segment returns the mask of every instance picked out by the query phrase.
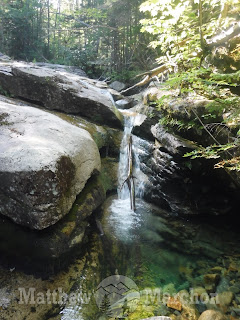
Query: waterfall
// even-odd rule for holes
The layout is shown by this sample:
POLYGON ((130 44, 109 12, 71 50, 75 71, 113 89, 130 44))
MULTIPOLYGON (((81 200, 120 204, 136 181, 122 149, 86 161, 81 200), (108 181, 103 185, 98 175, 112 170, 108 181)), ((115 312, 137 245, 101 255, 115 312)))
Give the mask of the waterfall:
POLYGON ((141 179, 142 174, 140 168, 140 162, 138 154, 138 138, 132 135, 132 130, 135 124, 138 119, 138 114, 126 111, 124 111, 124 132, 120 150, 120 154, 118 176, 118 198, 122 200, 130 199, 130 203, 132 208, 134 209, 133 199, 131 199, 131 195, 129 190, 131 187, 133 198, 138 197, 140 198, 143 197, 144 191, 144 179, 141 179), (129 168, 129 161, 132 156, 132 168, 129 168), (129 175, 131 174, 131 181, 128 181, 129 175), (131 173, 128 172, 132 171, 131 173))

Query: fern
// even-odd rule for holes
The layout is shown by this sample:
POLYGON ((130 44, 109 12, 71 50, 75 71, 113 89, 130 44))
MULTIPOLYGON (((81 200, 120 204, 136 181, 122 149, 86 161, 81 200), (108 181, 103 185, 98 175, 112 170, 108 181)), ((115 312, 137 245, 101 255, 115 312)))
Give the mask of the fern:
POLYGON ((222 145, 218 145, 214 144, 206 147, 199 146, 199 148, 183 155, 183 157, 190 157, 190 159, 202 158, 211 159, 215 159, 220 158, 222 153, 228 151, 226 150, 231 150, 239 147, 239 145, 235 143, 230 143, 222 145))

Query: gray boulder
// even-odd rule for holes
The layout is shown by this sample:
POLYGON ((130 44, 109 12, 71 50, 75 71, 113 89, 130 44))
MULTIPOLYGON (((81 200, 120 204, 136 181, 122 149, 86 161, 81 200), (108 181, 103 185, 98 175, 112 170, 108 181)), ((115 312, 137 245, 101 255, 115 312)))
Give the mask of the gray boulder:
POLYGON ((109 86, 110 88, 120 92, 121 91, 126 88, 126 84, 123 83, 119 81, 116 81, 112 82, 109 86))
POLYGON ((97 146, 87 131, 70 124, 56 116, 38 109, 26 106, 21 106, 6 102, 0 100, 0 213, 10 218, 15 222, 33 229, 43 229, 54 224, 69 212, 77 196, 81 192, 89 178, 96 172, 100 171, 101 162, 97 146))
POLYGON ((71 73, 50 68, 37 66, 33 64, 29 64, 21 62, 0 62, 0 85, 2 89, 9 94, 22 99, 33 102, 50 110, 55 110, 63 112, 82 116, 94 122, 101 124, 107 124, 113 127, 122 128, 122 116, 115 106, 111 95, 108 91, 105 83, 93 80, 71 73))

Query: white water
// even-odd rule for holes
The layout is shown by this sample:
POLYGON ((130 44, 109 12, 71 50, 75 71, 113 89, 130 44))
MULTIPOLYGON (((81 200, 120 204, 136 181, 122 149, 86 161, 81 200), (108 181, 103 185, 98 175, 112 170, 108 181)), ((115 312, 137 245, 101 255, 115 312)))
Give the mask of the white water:
MULTIPOLYGON (((113 207, 117 210, 130 210, 130 193, 127 184, 125 181, 128 175, 128 160, 129 162, 128 148, 130 137, 132 134, 132 130, 137 120, 138 122, 138 114, 127 112, 129 111, 124 111, 124 132, 120 150, 120 154, 118 174, 118 199, 113 203, 113 207)), ((142 198, 144 194, 144 181, 143 174, 140 169, 140 163, 138 151, 139 149, 138 147, 139 141, 138 137, 132 136, 132 144, 133 166, 133 171, 135 190, 135 196, 138 198, 142 198)))
MULTIPOLYGON (((117 225, 117 235, 125 242, 131 241, 136 236, 130 231, 136 229, 141 220, 139 216, 138 212, 134 212, 131 208, 130 193, 128 188, 127 183, 124 183, 128 175, 128 147, 131 134, 132 136, 132 144, 133 166, 133 174, 134 178, 135 194, 136 198, 142 198, 144 194, 144 187, 145 175, 141 172, 140 167, 139 153, 140 151, 140 143, 141 139, 133 135, 132 134, 132 130, 137 120, 138 122, 138 114, 132 113, 128 111, 121 111, 124 115, 124 132, 122 140, 120 149, 120 153, 118 173, 118 198, 113 200, 109 208, 111 213, 108 218, 109 227, 114 229, 117 225)), ((136 205, 138 210, 140 204, 137 201, 136 205)))

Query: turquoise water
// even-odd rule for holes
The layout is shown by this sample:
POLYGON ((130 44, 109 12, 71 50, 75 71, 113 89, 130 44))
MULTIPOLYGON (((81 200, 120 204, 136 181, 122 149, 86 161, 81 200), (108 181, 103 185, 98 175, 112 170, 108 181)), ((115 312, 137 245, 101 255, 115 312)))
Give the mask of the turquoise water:
MULTIPOLYGON (((89 254, 82 277, 73 286, 72 291, 92 298, 88 301, 83 301, 73 305, 69 304, 61 311, 62 320, 75 320, 111 319, 106 315, 102 318, 101 311, 96 304, 95 295, 98 286, 101 281, 110 276, 119 275, 125 276, 133 280, 141 292, 147 288, 158 289, 172 294, 184 289, 189 290, 195 287, 203 286, 203 275, 211 272, 212 268, 216 267, 225 268, 234 258, 238 259, 239 247, 235 244, 239 243, 239 235, 230 229, 215 226, 211 223, 189 221, 172 217, 167 213, 141 200, 137 200, 137 209, 135 213, 129 209, 129 200, 119 200, 112 196, 105 203, 103 216, 100 222, 105 235, 100 235, 97 229, 92 233, 92 240, 89 249, 89 254)), ((155 308, 154 314, 163 315, 158 313, 155 308)), ((137 317, 132 319, 141 319, 137 317)))

